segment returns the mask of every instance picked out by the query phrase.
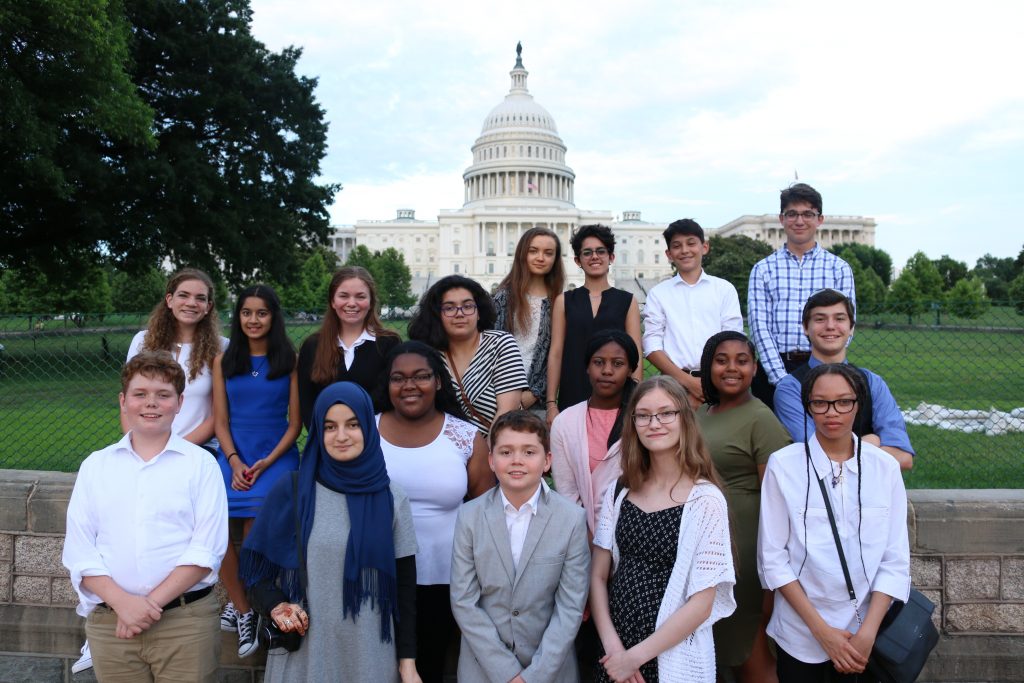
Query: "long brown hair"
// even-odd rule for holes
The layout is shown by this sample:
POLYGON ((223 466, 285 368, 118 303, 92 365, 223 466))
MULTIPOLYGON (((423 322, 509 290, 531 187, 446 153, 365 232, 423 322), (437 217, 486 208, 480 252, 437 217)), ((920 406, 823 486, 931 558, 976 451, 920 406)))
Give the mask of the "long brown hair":
POLYGON ((555 299, 564 289, 565 276, 561 243, 556 233, 547 228, 538 226, 524 232, 517 245, 511 270, 502 281, 498 288, 507 290, 508 294, 507 302, 509 331, 513 334, 527 330, 530 323, 530 309, 527 296, 531 276, 527 262, 529 248, 534 238, 541 236, 553 237, 555 244, 555 258, 551 269, 544 277, 548 300, 553 303, 555 299))
POLYGON ((191 280, 201 281, 207 288, 210 307, 209 312, 198 323, 192 339, 192 347, 188 367, 188 381, 193 381, 204 368, 211 366, 214 359, 221 351, 220 323, 215 304, 215 290, 213 281, 205 272, 192 268, 184 268, 173 274, 168 281, 165 290, 165 295, 154 307, 149 318, 142 348, 152 351, 172 351, 178 337, 178 324, 166 301, 167 294, 173 296, 179 286, 184 282, 191 280))
POLYGON ((370 303, 364 325, 365 330, 376 336, 398 336, 396 332, 383 326, 379 318, 377 294, 374 280, 369 271, 360 266, 344 266, 335 273, 330 282, 327 294, 327 305, 323 323, 320 329, 311 375, 314 382, 318 384, 329 384, 334 382, 337 372, 337 368, 343 357, 339 350, 337 341, 341 332, 341 322, 332 306, 334 295, 343 282, 350 279, 359 279, 367 286, 370 297, 370 303))
POLYGON ((669 395, 679 412, 680 438, 677 456, 681 474, 692 478, 694 482, 704 479, 724 490, 692 410, 689 405, 685 390, 675 379, 667 376, 654 376, 640 383, 634 391, 627 408, 623 429, 621 451, 622 474, 621 481, 628 489, 634 489, 642 485, 650 475, 651 463, 650 452, 640 441, 633 418, 637 404, 645 395, 659 388, 669 395))

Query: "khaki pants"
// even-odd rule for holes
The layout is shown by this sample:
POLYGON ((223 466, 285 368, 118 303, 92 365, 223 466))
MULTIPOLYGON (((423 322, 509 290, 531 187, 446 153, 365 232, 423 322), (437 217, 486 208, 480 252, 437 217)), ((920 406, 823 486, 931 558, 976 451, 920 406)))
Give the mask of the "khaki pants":
POLYGON ((100 683, 199 683, 216 681, 219 662, 220 639, 219 626, 219 603, 214 592, 195 602, 164 611, 160 619, 149 629, 130 639, 119 639, 114 635, 118 617, 112 609, 98 606, 86 619, 86 634, 91 648, 96 676, 100 683))

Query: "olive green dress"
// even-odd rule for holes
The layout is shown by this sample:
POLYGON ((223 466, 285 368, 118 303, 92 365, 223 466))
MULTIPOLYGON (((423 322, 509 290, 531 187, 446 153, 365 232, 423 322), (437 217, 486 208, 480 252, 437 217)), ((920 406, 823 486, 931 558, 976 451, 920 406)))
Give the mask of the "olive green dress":
POLYGON ((732 615, 716 623, 713 628, 716 654, 719 666, 738 667, 749 657, 761 617, 763 595, 756 569, 756 549, 760 504, 760 484, 757 466, 766 464, 771 454, 791 443, 788 433, 770 410, 759 400, 753 399, 744 404, 721 413, 709 413, 710 406, 702 405, 697 412, 698 421, 718 472, 724 484, 737 556, 736 568, 737 578, 733 593, 738 607, 732 615))

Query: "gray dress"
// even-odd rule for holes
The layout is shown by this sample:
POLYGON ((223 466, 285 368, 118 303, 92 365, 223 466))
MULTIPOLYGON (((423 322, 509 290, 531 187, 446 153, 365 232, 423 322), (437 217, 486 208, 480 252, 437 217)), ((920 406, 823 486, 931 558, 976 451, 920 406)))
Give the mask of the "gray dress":
MULTIPOLYGON (((350 529, 350 522, 345 496, 317 484, 314 517, 307 549, 309 628, 298 651, 290 653, 281 648, 268 652, 264 682, 269 683, 368 681, 395 682, 399 681, 395 648, 395 627, 392 625, 392 643, 383 643, 380 638, 380 610, 364 601, 357 619, 343 618, 342 589, 344 554, 350 529)), ((417 547, 408 499, 400 487, 392 481, 390 486, 394 499, 393 533, 396 558, 415 555, 417 547)))

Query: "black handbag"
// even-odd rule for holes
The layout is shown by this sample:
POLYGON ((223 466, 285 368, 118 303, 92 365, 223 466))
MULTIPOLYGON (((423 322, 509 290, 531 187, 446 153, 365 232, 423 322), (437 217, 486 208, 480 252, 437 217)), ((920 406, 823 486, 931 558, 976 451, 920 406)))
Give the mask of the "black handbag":
MULTIPOLYGON (((920 592, 912 588, 906 603, 894 599, 880 625, 866 669, 882 683, 912 683, 916 680, 940 637, 931 618, 935 605, 920 592)), ((817 478, 823 498, 850 598, 856 606, 856 596, 839 536, 830 500, 823 479, 817 478)))
MULTIPOLYGON (((282 648, 289 652, 294 652, 300 649, 302 642, 302 635, 295 631, 283 632, 274 622, 269 613, 265 615, 260 614, 257 626, 257 637, 259 644, 267 649, 282 648)), ((296 501, 295 508, 295 520, 298 558, 300 577, 303 586, 307 586, 307 580, 301 543, 302 536, 297 504, 298 498, 298 472, 292 471, 293 501, 296 501)))

